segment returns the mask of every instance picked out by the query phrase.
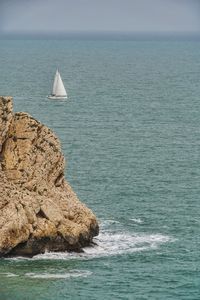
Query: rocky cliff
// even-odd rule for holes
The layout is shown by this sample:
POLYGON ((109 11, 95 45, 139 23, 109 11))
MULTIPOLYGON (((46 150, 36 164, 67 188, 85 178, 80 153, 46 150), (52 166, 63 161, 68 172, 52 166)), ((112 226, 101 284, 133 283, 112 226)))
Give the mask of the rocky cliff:
POLYGON ((76 195, 64 178, 64 157, 61 151, 59 140, 51 130, 26 113, 13 113, 12 108, 12 97, 0 97, 0 256, 11 255, 26 255, 30 256, 47 251, 81 251, 82 247, 90 244, 94 236, 98 234, 99 227, 95 216, 92 211, 79 201, 76 195))

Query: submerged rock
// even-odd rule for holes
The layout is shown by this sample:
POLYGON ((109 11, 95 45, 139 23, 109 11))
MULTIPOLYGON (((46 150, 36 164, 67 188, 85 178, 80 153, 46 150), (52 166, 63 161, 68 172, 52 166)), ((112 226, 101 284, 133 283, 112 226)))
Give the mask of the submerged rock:
POLYGON ((63 154, 62 154, 59 141, 51 130, 26 113, 12 113, 12 97, 0 97, 0 256, 11 255, 26 255, 30 256, 47 251, 81 251, 82 247, 90 244, 94 236, 98 235, 99 227, 95 216, 92 211, 79 201, 76 195, 64 178, 64 169, 65 163, 63 154))

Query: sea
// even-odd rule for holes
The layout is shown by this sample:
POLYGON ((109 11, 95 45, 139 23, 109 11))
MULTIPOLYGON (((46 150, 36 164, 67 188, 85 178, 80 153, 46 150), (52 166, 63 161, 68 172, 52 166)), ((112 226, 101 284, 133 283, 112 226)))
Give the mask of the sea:
POLYGON ((94 238, 95 246, 85 248, 83 253, 46 253, 30 258, 19 257, 0 259, 0 300, 61 300, 65 299, 98 300, 123 299, 138 300, 200 300, 200 52, 200 39, 175 38, 141 39, 130 37, 70 37, 63 38, 45 37, 35 38, 22 37, 14 38, 1 38, 0 43, 0 94, 14 96, 14 112, 25 111, 52 129, 60 139, 66 162, 65 176, 79 197, 97 216, 100 226, 100 235, 94 238), (51 93, 54 74, 58 67, 68 93, 68 100, 51 100, 46 97, 51 93))

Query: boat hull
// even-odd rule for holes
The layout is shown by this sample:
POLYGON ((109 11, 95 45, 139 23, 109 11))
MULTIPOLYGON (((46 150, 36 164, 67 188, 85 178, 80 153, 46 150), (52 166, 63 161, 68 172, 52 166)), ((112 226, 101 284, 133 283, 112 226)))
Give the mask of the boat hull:
POLYGON ((64 99, 67 99, 67 95, 65 96, 54 96, 50 95, 46 97, 49 99, 58 100, 64 99))

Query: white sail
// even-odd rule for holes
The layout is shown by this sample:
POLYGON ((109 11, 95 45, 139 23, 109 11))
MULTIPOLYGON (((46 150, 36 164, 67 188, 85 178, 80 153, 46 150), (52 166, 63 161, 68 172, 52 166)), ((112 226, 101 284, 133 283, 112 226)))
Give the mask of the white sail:
POLYGON ((55 75, 53 84, 52 95, 56 95, 56 91, 57 83, 58 79, 57 81, 58 77, 58 70, 57 70, 55 75))
POLYGON ((67 93, 64 86, 62 79, 58 70, 57 69, 54 79, 52 93, 49 97, 50 98, 65 98, 67 97, 67 93))
POLYGON ((55 92, 56 96, 66 96, 67 94, 62 80, 59 72, 58 71, 57 79, 57 83, 55 92))

